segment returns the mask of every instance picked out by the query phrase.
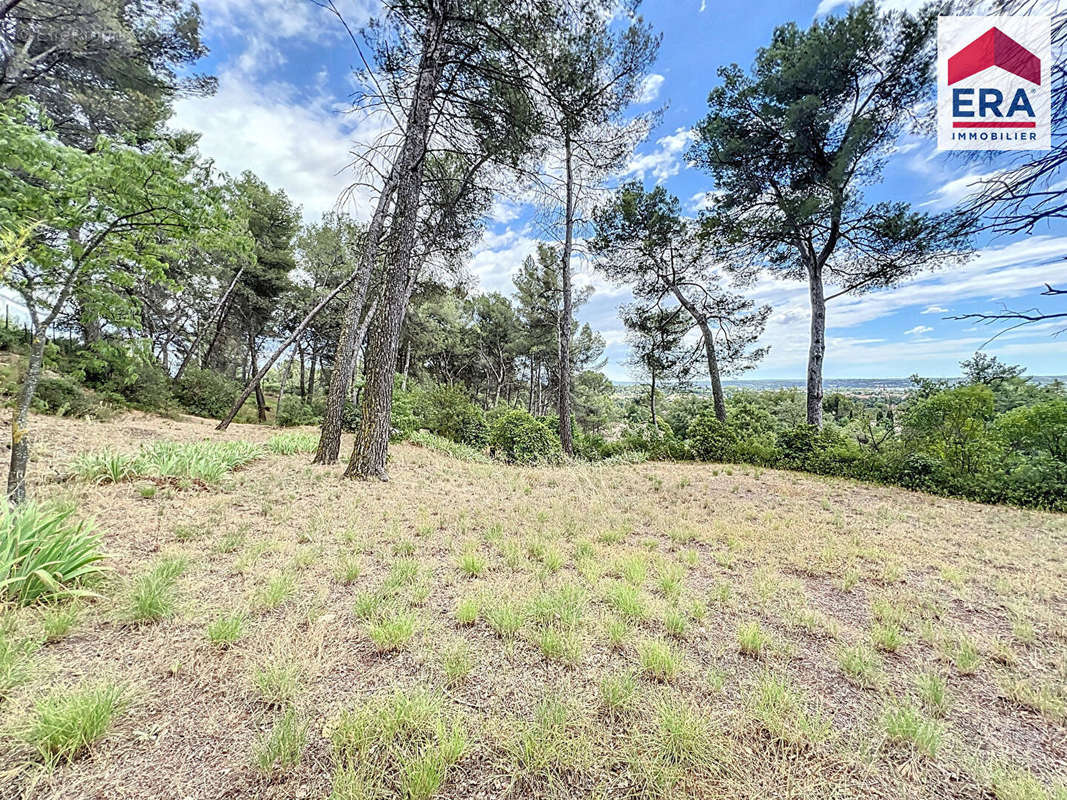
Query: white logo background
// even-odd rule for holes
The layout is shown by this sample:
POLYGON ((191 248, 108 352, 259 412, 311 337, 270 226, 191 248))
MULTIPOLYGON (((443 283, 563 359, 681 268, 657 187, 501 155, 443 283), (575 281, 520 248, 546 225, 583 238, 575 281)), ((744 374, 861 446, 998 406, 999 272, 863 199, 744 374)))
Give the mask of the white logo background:
POLYGON ((959 17, 941 16, 938 25, 938 107, 937 112, 938 148, 942 150, 1047 150, 1051 148, 1051 23, 1048 16, 979 16, 959 17), (998 66, 991 66, 948 86, 948 59, 994 27, 998 29, 1041 60, 1041 84, 1037 85, 998 66), (1005 111, 1019 87, 1025 89, 1035 115, 1031 117, 1017 115, 1012 119, 1036 121, 1036 127, 1027 129, 1009 128, 953 127, 953 90, 960 88, 972 88, 974 97, 972 122, 991 121, 991 116, 978 117, 978 89, 987 88, 999 90, 1005 99, 1001 110, 1005 111))

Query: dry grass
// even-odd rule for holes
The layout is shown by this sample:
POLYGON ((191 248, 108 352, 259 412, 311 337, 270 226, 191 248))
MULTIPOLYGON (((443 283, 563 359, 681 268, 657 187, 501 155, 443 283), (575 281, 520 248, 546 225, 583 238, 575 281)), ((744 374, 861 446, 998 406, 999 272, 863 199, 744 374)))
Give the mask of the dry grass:
POLYGON ((0 703, 0 797, 361 797, 366 791, 414 797, 556 797, 889 798, 1064 797, 1067 657, 1067 517, 985 506, 885 488, 766 470, 655 463, 528 469, 460 461, 425 447, 394 446, 389 484, 341 481, 341 468, 312 468, 306 455, 272 453, 210 488, 164 486, 147 498, 135 486, 58 482, 73 456, 108 445, 221 438, 266 443, 273 430, 240 425, 219 436, 207 422, 130 415, 105 424, 41 418, 34 464, 35 493, 56 495, 98 521, 114 575, 55 632, 56 609, 7 609, 0 630, 31 661, 0 703), (23 736, 41 699, 90 680, 126 687, 123 706, 85 752, 48 766, 23 736), (165 612, 151 624, 131 624, 129 587, 163 563, 182 563, 165 612))

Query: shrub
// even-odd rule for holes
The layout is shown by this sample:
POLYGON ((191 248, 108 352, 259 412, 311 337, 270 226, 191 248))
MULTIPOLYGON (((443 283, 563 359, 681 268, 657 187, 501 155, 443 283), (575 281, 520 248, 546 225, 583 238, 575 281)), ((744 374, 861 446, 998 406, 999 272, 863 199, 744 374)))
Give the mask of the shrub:
POLYGON ((211 370, 189 367, 180 380, 175 383, 174 390, 175 397, 185 410, 194 415, 213 418, 222 418, 228 413, 241 390, 237 382, 211 370))
POLYGON ((346 400, 342 406, 341 421, 341 427, 343 432, 350 433, 354 433, 358 428, 360 421, 360 408, 350 401, 346 400))
POLYGON ((405 439, 412 435, 419 427, 419 421, 417 413, 417 392, 409 391, 397 387, 394 391, 393 402, 391 412, 391 424, 393 438, 397 440, 405 439))
POLYGON ((321 419, 312 406, 299 397, 283 397, 282 405, 277 415, 277 424, 283 427, 314 425, 321 423, 321 419))
POLYGON ((936 457, 950 469, 961 474, 974 474, 990 461, 996 448, 989 434, 990 421, 994 413, 994 397, 989 387, 981 385, 965 385, 941 391, 917 401, 907 412, 904 422, 904 436, 907 443, 936 457))
POLYGON ((538 420, 524 410, 516 409, 502 415, 495 420, 489 433, 489 443, 492 453, 510 463, 533 464, 549 461, 558 461, 561 456, 561 446, 558 436, 544 423, 538 420))
POLYGON ((35 410, 55 415, 82 418, 97 415, 97 411, 102 409, 102 404, 97 402, 70 377, 43 377, 39 382, 34 400, 35 410))
POLYGON ((104 556, 100 549, 100 535, 94 533, 90 522, 72 520, 73 510, 50 509, 30 503, 13 509, 5 501, 0 507, 0 598, 23 606, 42 600, 90 594, 80 587, 87 581, 100 575, 105 570, 100 563, 104 556))
POLYGON ((437 386, 421 396, 417 414, 420 427, 438 435, 469 446, 479 448, 485 446, 488 436, 488 430, 483 412, 472 404, 462 389, 455 386, 437 386))
POLYGON ((691 448, 698 459, 706 461, 729 462, 735 460, 740 439, 736 431, 730 424, 718 420, 710 409, 705 409, 688 427, 689 439, 691 448))

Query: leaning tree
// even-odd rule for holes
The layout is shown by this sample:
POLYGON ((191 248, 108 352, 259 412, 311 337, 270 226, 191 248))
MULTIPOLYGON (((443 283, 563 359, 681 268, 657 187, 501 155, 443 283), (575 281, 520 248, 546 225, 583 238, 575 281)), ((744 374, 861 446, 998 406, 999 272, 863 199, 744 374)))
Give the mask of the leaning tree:
POLYGON ((697 126, 689 157, 714 176, 717 202, 711 225, 766 269, 807 283, 811 309, 807 383, 807 422, 821 425, 827 303, 840 296, 882 288, 957 257, 964 241, 964 223, 957 215, 920 214, 904 202, 866 203, 861 188, 878 181, 885 159, 930 93, 937 9, 927 6, 914 16, 894 11, 881 12, 872 0, 851 7, 843 16, 817 20, 805 31, 792 23, 775 28, 770 44, 759 50, 750 73, 733 64, 718 71, 723 83, 709 93, 709 113, 697 126))

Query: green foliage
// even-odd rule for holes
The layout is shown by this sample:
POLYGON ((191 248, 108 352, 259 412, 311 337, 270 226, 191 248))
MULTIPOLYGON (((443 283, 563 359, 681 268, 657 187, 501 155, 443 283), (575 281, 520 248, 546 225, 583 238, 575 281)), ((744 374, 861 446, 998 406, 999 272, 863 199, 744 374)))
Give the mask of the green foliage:
POLYGON ((158 441, 145 446, 136 454, 118 454, 108 450, 81 454, 71 464, 70 471, 81 479, 101 483, 110 483, 139 478, 172 479, 216 483, 227 473, 262 457, 264 451, 260 445, 244 442, 225 442, 209 441, 186 443, 158 441))
POLYGON ((57 690, 37 701, 31 719, 20 736, 48 763, 53 764, 61 760, 72 761, 105 733, 115 715, 121 711, 125 704, 123 688, 112 684, 83 687, 72 690, 57 690))
POLYGON ((0 507, 0 599, 22 605, 47 600, 89 594, 83 585, 105 572, 101 562, 104 556, 100 548, 101 536, 95 533, 90 522, 73 520, 73 509, 56 509, 29 503, 13 508, 5 502, 0 507))
POLYGON ((977 473, 993 458, 996 449, 994 440, 989 436, 990 424, 994 414, 994 402, 992 390, 983 385, 965 385, 942 391, 919 400, 909 409, 904 421, 904 435, 907 442, 920 451, 928 453, 941 461, 950 470, 964 475, 977 473))
POLYGON ((488 430, 483 413, 471 403, 462 387, 451 385, 440 385, 420 394, 417 410, 418 425, 432 433, 462 444, 477 448, 484 447, 488 438, 488 430))
POLYGON ((521 409, 516 409, 507 412, 494 420, 489 433, 489 444, 491 452, 496 456, 510 463, 529 464, 558 461, 561 456, 561 445, 557 434, 545 424, 521 409))
POLYGON ((237 382, 212 370, 189 367, 174 385, 174 394, 178 401, 187 412, 194 415, 211 418, 221 419, 229 412, 242 389, 237 382))
POLYGON ((413 444, 440 452, 458 460, 474 463, 490 463, 491 459, 483 452, 462 444, 435 435, 424 431, 417 431, 409 436, 409 441, 413 444))
POLYGON ((735 460, 740 439, 735 429, 730 425, 717 419, 712 409, 705 409, 687 426, 688 436, 693 453, 699 459, 705 461, 730 462, 735 460))
POLYGON ((321 421, 321 416, 313 406, 299 397, 288 397, 283 397, 281 409, 277 412, 277 424, 283 427, 318 425, 321 421))
POLYGON ((288 708, 282 715, 269 732, 258 740, 254 749, 254 756, 257 767, 263 772, 269 772, 277 768, 284 770, 294 768, 300 761, 306 744, 310 723, 300 717, 294 709, 288 708))
POLYGON ((316 452, 319 437, 317 434, 301 432, 289 432, 271 436, 266 445, 267 449, 274 453, 287 455, 316 452))
POLYGON ((102 401, 96 399, 71 378, 64 376, 55 377, 48 376, 40 378, 33 406, 36 411, 62 416, 81 418, 93 417, 108 418, 112 413, 102 401))

